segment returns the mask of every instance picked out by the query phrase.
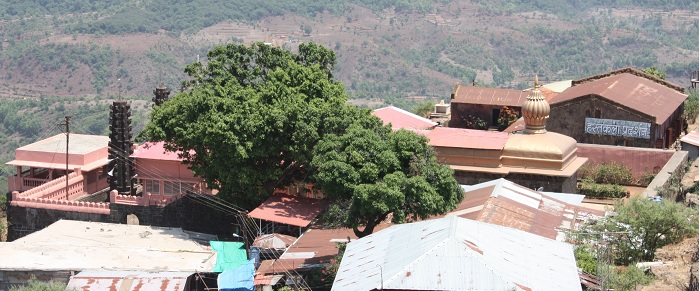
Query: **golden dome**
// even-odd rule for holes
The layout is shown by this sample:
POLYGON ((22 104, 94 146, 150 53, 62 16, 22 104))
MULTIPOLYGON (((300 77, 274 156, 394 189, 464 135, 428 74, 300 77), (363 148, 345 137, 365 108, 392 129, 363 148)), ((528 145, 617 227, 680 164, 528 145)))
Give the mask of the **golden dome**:
POLYGON ((576 140, 568 136, 552 132, 547 132, 545 128, 547 119, 549 118, 550 106, 540 91, 537 77, 535 77, 535 87, 527 97, 527 101, 522 105, 522 114, 526 125, 523 131, 511 135, 505 145, 502 153, 501 160, 503 166, 522 167, 528 168, 562 170, 577 159, 577 144, 576 140))
POLYGON ((523 132, 526 134, 535 134, 546 133, 546 122, 549 117, 550 107, 548 103, 542 94, 539 88, 537 75, 535 78, 535 84, 534 88, 527 97, 527 101, 523 105, 521 109, 525 124, 525 128, 523 132))

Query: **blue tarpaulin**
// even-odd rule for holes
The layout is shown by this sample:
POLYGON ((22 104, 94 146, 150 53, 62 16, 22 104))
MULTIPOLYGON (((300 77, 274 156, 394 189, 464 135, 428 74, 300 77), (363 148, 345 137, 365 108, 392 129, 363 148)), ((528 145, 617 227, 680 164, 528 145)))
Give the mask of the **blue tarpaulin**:
POLYGON ((254 259, 251 259, 244 264, 235 269, 223 271, 218 277, 218 286, 219 290, 232 291, 254 291, 254 275, 255 271, 254 264, 254 259))

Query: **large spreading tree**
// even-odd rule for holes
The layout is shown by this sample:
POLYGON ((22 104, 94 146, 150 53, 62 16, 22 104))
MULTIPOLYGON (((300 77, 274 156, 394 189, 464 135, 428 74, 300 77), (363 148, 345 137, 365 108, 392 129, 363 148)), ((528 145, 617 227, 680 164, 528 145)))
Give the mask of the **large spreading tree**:
POLYGON ((232 44, 217 47, 209 52, 207 62, 190 64, 185 70, 192 79, 183 84, 187 89, 152 110, 150 122, 140 136, 146 140, 165 142, 166 149, 178 152, 196 175, 204 178, 209 186, 219 190, 219 196, 241 207, 251 209, 270 196, 274 190, 298 182, 314 182, 336 203, 350 206, 342 224, 354 228, 359 237, 370 234, 378 223, 393 214, 393 222, 424 218, 453 209, 463 196, 450 168, 438 164, 425 137, 408 131, 393 132, 368 111, 346 104, 346 95, 343 85, 333 79, 332 73, 335 57, 333 52, 313 43, 300 44, 298 54, 256 42, 251 46, 232 44))
POLYGON ((407 130, 392 131, 389 126, 382 126, 378 118, 372 116, 351 125, 345 133, 340 135, 330 134, 317 145, 312 165, 318 172, 314 177, 317 185, 321 186, 330 199, 341 201, 350 201, 344 224, 352 228, 359 238, 371 234, 376 226, 391 215, 391 220, 395 223, 402 223, 408 220, 424 219, 453 209, 463 198, 463 191, 454 178, 452 170, 448 167, 438 163, 426 137, 407 130))
POLYGON ((218 46, 209 52, 206 64, 198 62, 187 66, 184 70, 192 79, 184 83, 186 89, 152 111, 150 121, 141 135, 142 139, 165 142, 166 149, 178 152, 195 174, 205 179, 209 186, 220 191, 220 196, 244 208, 254 208, 277 188, 289 185, 295 181, 304 181, 311 173, 309 166, 313 147, 327 133, 341 133, 360 111, 345 104, 347 98, 343 85, 333 79, 332 73, 335 57, 333 52, 313 43, 300 44, 298 54, 260 43, 249 46, 234 44, 218 46))

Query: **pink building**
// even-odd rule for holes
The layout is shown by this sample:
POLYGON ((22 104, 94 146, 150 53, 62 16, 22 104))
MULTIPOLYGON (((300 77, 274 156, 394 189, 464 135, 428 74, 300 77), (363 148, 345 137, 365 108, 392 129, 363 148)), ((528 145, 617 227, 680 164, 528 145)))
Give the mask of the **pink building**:
POLYGON ((135 172, 134 182, 143 186, 141 196, 120 195, 112 193, 101 202, 86 202, 80 201, 82 197, 108 190, 109 186, 107 179, 110 171, 108 167, 108 153, 109 137, 93 135, 71 134, 68 155, 68 175, 66 175, 66 137, 63 133, 16 149, 16 158, 6 164, 16 167, 17 174, 8 178, 8 191, 13 192, 10 205, 22 207, 51 209, 76 212, 109 214, 109 203, 113 203, 146 206, 153 205, 164 206, 180 198, 188 192, 204 193, 211 194, 202 179, 195 176, 175 153, 165 152, 162 143, 149 143, 136 148, 135 153, 131 156, 135 172))
POLYGON ((182 162, 177 153, 171 152, 166 152, 161 141, 156 143, 146 143, 137 147, 131 157, 133 160, 136 178, 143 188, 143 193, 166 195, 175 195, 188 192, 207 193, 211 194, 211 190, 207 189, 203 179, 195 176, 189 168, 182 162))
MULTIPOLYGON (((16 149, 15 159, 6 164, 16 167, 16 175, 8 177, 8 191, 14 191, 23 192, 65 176, 66 172, 66 134, 58 134, 57 135, 16 149)), ((107 136, 71 134, 69 142, 68 163, 69 174, 75 172, 79 176, 83 177, 80 182, 79 193, 92 193, 108 188, 106 168, 108 155, 107 150, 109 140, 107 136)), ((65 186, 61 187, 59 183, 58 188, 65 192, 65 186)))

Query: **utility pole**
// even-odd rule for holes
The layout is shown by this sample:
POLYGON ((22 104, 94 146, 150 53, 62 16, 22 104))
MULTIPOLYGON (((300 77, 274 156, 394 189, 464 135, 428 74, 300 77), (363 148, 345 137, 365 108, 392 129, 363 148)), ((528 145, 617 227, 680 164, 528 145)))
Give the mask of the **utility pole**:
POLYGON ((69 145, 70 125, 70 120, 71 116, 65 116, 65 122, 63 123, 57 124, 62 126, 65 125, 66 143, 66 165, 65 176, 66 184, 65 188, 66 196, 66 200, 70 199, 69 198, 69 183, 68 179, 69 163, 69 145))

